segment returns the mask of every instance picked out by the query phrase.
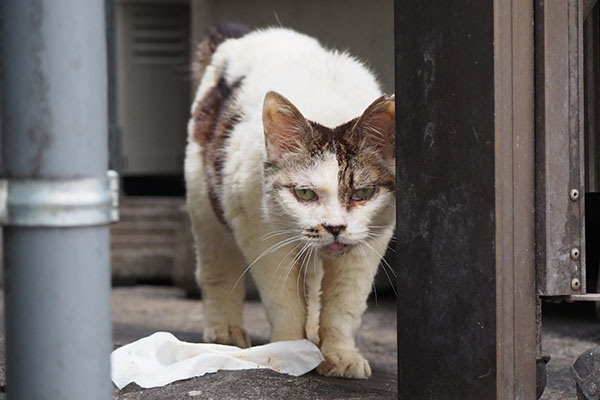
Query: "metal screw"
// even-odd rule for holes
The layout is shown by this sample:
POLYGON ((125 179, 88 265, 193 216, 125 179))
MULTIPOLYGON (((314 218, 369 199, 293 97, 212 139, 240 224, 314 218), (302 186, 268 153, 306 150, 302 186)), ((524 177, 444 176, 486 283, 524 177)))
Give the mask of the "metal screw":
POLYGON ((570 254, 572 259, 576 261, 577 260, 579 259, 580 253, 579 249, 577 248, 572 248, 570 254))
POLYGON ((595 383, 591 382, 590 382, 587 388, 589 394, 593 396, 597 391, 597 385, 595 383))
POLYGON ((573 201, 577 201, 579 197, 579 190, 575 189, 572 189, 570 192, 570 199, 573 201))
POLYGON ((580 282, 578 278, 573 278, 571 282, 571 286, 572 290, 577 291, 579 290, 580 286, 580 282))

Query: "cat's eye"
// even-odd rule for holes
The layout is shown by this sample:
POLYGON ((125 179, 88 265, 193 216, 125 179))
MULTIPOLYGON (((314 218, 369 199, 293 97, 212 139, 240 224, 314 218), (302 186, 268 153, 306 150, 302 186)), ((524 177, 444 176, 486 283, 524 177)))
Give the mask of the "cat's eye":
POLYGON ((295 196, 300 200, 307 202, 313 201, 317 200, 317 196, 315 192, 312 190, 304 188, 295 188, 294 191, 295 196))
POLYGON ((369 187, 365 188, 361 188, 354 191, 351 198, 354 201, 364 201, 369 199, 373 195, 375 191, 375 187, 369 187))

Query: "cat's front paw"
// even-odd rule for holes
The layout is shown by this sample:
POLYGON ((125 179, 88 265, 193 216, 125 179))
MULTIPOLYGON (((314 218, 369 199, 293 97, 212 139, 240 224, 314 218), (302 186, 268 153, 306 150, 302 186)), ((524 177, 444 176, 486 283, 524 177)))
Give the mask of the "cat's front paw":
POLYGON ((204 341, 208 343, 216 343, 230 345, 232 344, 241 348, 247 348, 251 347, 251 343, 250 338, 246 330, 239 326, 235 325, 220 325, 216 326, 209 326, 204 329, 204 341))
POLYGON ((322 375, 327 376, 348 378, 355 379, 367 379, 371 374, 371 369, 367 360, 360 354, 358 352, 345 350, 339 350, 323 354, 325 359, 317 368, 317 372, 322 375))

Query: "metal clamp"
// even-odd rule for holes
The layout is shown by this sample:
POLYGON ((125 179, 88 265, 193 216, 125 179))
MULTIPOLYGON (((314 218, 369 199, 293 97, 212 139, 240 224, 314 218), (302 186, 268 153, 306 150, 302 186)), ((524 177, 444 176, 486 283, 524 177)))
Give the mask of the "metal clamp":
POLYGON ((119 218, 118 211, 119 182, 117 171, 108 171, 107 176, 100 178, 87 178, 56 180, 50 179, 20 179, 0 180, 0 225, 32 227, 67 227, 101 225, 117 222, 119 218))

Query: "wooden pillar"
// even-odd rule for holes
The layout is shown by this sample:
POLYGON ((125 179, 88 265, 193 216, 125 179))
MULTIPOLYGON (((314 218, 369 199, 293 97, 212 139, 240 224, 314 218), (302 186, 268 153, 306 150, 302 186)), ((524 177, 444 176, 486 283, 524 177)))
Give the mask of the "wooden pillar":
POLYGON ((398 337, 399 397, 405 399, 535 399, 535 325, 534 194, 533 1, 465 1, 443 2, 426 0, 418 2, 397 2, 395 10, 396 48, 397 156, 397 247, 399 264, 398 291, 398 337))

